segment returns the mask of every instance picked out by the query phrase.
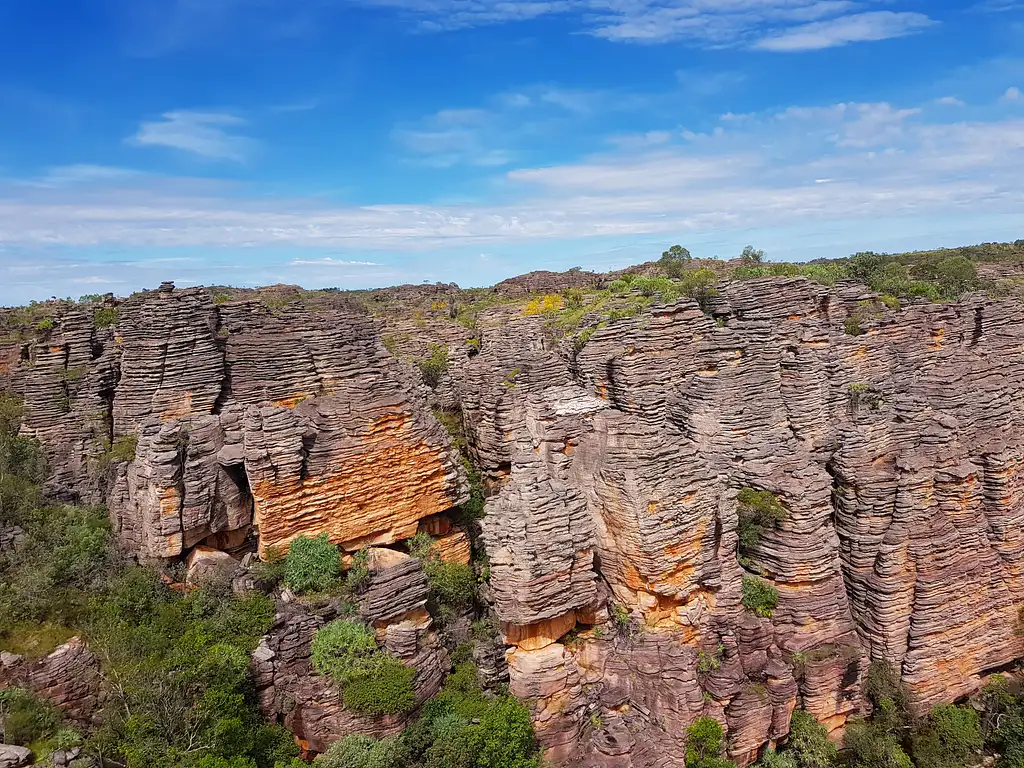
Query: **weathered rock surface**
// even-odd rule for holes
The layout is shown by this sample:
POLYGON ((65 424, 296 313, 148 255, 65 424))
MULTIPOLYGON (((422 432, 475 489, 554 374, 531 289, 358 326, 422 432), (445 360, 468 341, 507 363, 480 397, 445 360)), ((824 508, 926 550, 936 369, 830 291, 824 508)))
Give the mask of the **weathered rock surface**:
POLYGON ((24 688, 48 700, 62 711, 64 718, 72 724, 81 727, 89 726, 98 712, 103 697, 103 682, 99 661, 80 638, 74 637, 44 658, 32 661, 23 660, 20 656, 4 653, 0 659, 0 688, 13 687, 24 688))
MULTIPOLYGON (((451 286, 408 286, 370 295, 363 309, 339 303, 304 308, 286 291, 272 307, 250 298, 218 304, 203 290, 151 292, 124 302, 116 328, 94 328, 86 312, 67 308, 44 339, 0 344, 0 379, 26 395, 26 430, 42 439, 55 468, 50 490, 89 500, 108 498, 123 546, 142 557, 172 558, 202 546, 233 551, 255 526, 262 551, 320 531, 348 549, 397 543, 422 530, 434 537, 445 560, 467 562, 468 534, 443 513, 465 501, 469 489, 455 443, 431 411, 460 420, 489 495, 481 527, 491 570, 487 592, 500 621, 503 648, 481 643, 475 653, 487 679, 502 680, 532 707, 538 735, 556 764, 639 768, 683 766, 685 728, 700 715, 714 716, 727 727, 730 758, 747 765, 763 745, 785 736, 793 707, 804 707, 838 735, 849 716, 862 711, 861 683, 870 660, 888 660, 900 672, 919 711, 975 691, 986 673, 1024 656, 1021 610, 1024 605, 1024 305, 974 294, 958 303, 885 307, 859 285, 822 286, 797 277, 723 283, 705 311, 685 298, 605 322, 586 315, 587 337, 575 341, 549 317, 522 312, 529 293, 602 285, 602 275, 539 273, 498 286, 465 318, 470 297, 451 286), (738 491, 768 490, 786 512, 739 561, 738 491), (769 581, 780 597, 770 617, 758 617, 742 605, 744 577, 769 581), (448 368, 433 390, 423 386, 412 363, 425 357, 434 344, 448 350, 448 368), (139 438, 132 462, 111 462, 106 450, 128 434, 139 438), (844 322, 856 313, 863 334, 847 334, 844 322)), ((345 711, 336 690, 310 670, 309 641, 328 617, 285 606, 254 660, 263 708, 317 752, 346 732, 394 733, 401 719, 365 720, 345 711)), ((389 650, 416 667, 419 697, 437 691, 448 664, 425 611, 426 581, 416 560, 382 549, 358 609, 389 650)))
POLYGON ((385 351, 370 317, 348 305, 315 312, 294 304, 272 309, 256 299, 216 305, 205 289, 175 290, 169 285, 122 302, 116 327, 95 328, 86 311, 64 305, 44 339, 31 340, 5 354, 4 371, 13 387, 24 394, 27 414, 23 428, 43 442, 53 469, 49 490, 59 495, 109 503, 120 541, 125 550, 146 558, 176 558, 204 540, 220 545, 256 524, 262 551, 272 546, 284 551, 293 537, 327 532, 333 541, 352 548, 401 540, 414 534, 419 520, 458 505, 467 497, 465 474, 447 431, 437 423, 404 366, 385 351))
POLYGON ((19 768, 28 765, 32 762, 33 755, 31 750, 27 748, 14 745, 0 744, 0 768, 19 768))
POLYGON ((859 708, 859 681, 870 658, 887 659, 901 671, 921 710, 976 689, 985 670, 1007 663, 1024 652, 1017 625, 1021 601, 1019 523, 1020 412, 1012 404, 1021 383, 1022 310, 1017 303, 971 299, 955 305, 913 305, 895 313, 877 306, 865 336, 847 336, 842 322, 871 298, 855 285, 830 289, 797 278, 726 284, 714 310, 722 324, 684 300, 599 329, 580 352, 527 333, 484 328, 480 352, 458 383, 480 460, 501 482, 484 522, 496 608, 511 647, 512 689, 534 702, 539 734, 559 761, 584 753, 587 765, 622 759, 619 739, 588 733, 588 712, 615 709, 619 735, 623 706, 636 744, 626 750, 635 765, 683 765, 684 749, 673 741, 697 715, 710 714, 727 724, 732 758, 747 763, 761 745, 787 732, 789 714, 798 702, 834 729, 859 708), (742 569, 737 561, 737 488, 772 491, 786 508, 786 519, 763 537, 752 560, 781 596, 771 619, 757 619, 740 605, 742 569), (607 665, 597 649, 608 643, 587 633, 597 572, 640 628, 607 665), (698 675, 699 656, 726 649, 713 674, 698 675), (665 669, 673 653, 659 652, 653 665, 645 648, 664 640, 681 660, 665 669), (601 691, 597 704, 578 695, 582 674, 597 668, 582 690, 601 691), (583 633, 570 648, 551 643, 574 626, 583 633), (513 389, 496 385, 513 360, 518 368, 513 389))
MULTIPOLYGON (((336 618, 337 612, 329 607, 315 613, 299 604, 280 603, 274 626, 253 655, 253 671, 262 712, 271 720, 280 721, 293 732, 305 750, 322 753, 335 741, 351 733, 366 733, 381 737, 399 732, 409 721, 410 715, 363 716, 346 709, 339 689, 330 679, 316 674, 311 661, 311 644, 317 629, 336 618)), ((414 683, 417 707, 439 691, 449 666, 447 653, 433 630, 431 618, 425 609, 428 587, 421 560, 395 550, 370 548, 368 560, 369 577, 358 600, 360 617, 376 630, 378 642, 394 656, 417 671, 414 683)))

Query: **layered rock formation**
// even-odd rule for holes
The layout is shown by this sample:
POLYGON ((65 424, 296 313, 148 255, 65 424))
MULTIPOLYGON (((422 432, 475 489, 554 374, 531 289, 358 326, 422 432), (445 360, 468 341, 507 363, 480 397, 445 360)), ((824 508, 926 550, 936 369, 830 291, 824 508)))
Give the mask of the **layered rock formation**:
POLYGON ((122 546, 145 558, 173 558, 204 541, 223 548, 225 542, 240 544, 253 524, 261 547, 285 550, 294 536, 327 533, 333 541, 353 549, 369 544, 393 542, 415 534, 419 519, 445 511, 467 498, 465 474, 449 436, 433 417, 402 366, 385 351, 369 317, 349 305, 316 313, 296 304, 270 308, 257 299, 216 305, 206 290, 175 291, 170 285, 121 303, 116 328, 94 328, 83 310, 62 307, 45 336, 29 344, 10 380, 26 399, 25 431, 41 439, 54 470, 51 485, 59 494, 91 501, 108 500, 122 546))
POLYGON ((22 688, 48 700, 61 711, 67 722, 79 728, 86 728, 92 724, 101 704, 104 693, 99 660, 86 646, 80 638, 74 637, 45 657, 35 660, 27 660, 18 655, 0 652, 0 689, 11 687, 22 688))
POLYGON ((598 329, 580 352, 522 336, 515 388, 504 387, 510 337, 498 328, 487 334, 463 381, 482 463, 496 473, 509 466, 507 478, 489 503, 485 529, 498 614, 506 623, 513 691, 534 701, 538 726, 554 757, 567 760, 584 750, 584 764, 684 765, 680 734, 697 715, 712 715, 728 725, 731 758, 749 762, 760 746, 786 734, 790 712, 798 702, 835 729, 861 707, 858 683, 869 657, 893 662, 922 710, 977 688, 980 674, 1022 656, 1020 503, 1021 410, 1015 406, 1021 380, 1021 305, 976 298, 952 305, 917 305, 895 312, 877 305, 856 286, 832 289, 797 279, 726 284, 710 315, 685 300, 598 329), (741 567, 737 559, 737 489, 769 490, 784 504, 786 519, 763 537, 750 566, 779 591, 779 603, 769 620, 741 606, 741 567), (605 580, 628 626, 613 640, 597 614, 602 602, 595 580, 605 580), (865 335, 847 335, 846 318, 873 315, 865 335), (575 627, 571 644, 553 642, 575 627))
MULTIPOLYGON (((792 709, 800 705, 838 734, 849 717, 864 710, 860 686, 870 660, 887 660, 900 672, 919 711, 974 691, 984 673, 1024 656, 1024 496, 1021 392, 1024 387, 1024 306, 976 295, 957 303, 886 307, 859 285, 823 286, 797 277, 723 283, 703 309, 687 298, 614 315, 583 309, 576 329, 557 316, 524 314, 529 291, 600 286, 600 276, 545 274, 512 282, 484 298, 444 285, 373 294, 361 308, 341 298, 315 307, 245 298, 217 303, 207 291, 162 289, 120 303, 117 326, 99 329, 81 308, 64 308, 45 337, 0 347, 0 376, 27 398, 26 430, 42 440, 54 465, 53 490, 92 501, 107 498, 124 548, 144 558, 177 558, 199 546, 235 552, 256 540, 261 551, 286 548, 292 537, 325 533, 348 549, 397 543, 420 531, 436 536, 444 560, 468 562, 470 541, 445 513, 466 500, 469 488, 456 445, 431 408, 457 413, 488 490, 481 538, 490 563, 488 594, 500 625, 511 690, 531 705, 538 735, 556 765, 669 767, 685 765, 684 729, 700 715, 713 716, 727 727, 730 757, 743 765, 787 733, 792 709), (747 552, 739 552, 740 489, 769 492, 785 512, 747 552), (448 350, 448 369, 430 391, 407 362, 424 357, 433 344, 448 350), (765 617, 743 605, 744 579, 760 578, 778 590, 778 605, 765 617), (108 452, 128 438, 137 440, 133 460, 118 462, 108 452)), ((345 711, 336 690, 310 671, 309 644, 315 630, 334 615, 294 606, 283 612, 254 659, 263 708, 316 751, 348 732, 393 733, 401 720, 366 721, 345 711)), ((424 699, 438 689, 448 661, 425 610, 426 584, 417 561, 381 551, 360 610, 389 650, 418 669, 417 694, 424 699)), ((475 652, 490 678, 501 679, 506 667, 490 645, 475 652)))
MULTIPOLYGON (((410 717, 397 715, 363 716, 346 709, 337 686, 328 678, 316 674, 311 663, 311 644, 317 629, 338 616, 338 606, 329 604, 316 611, 293 603, 280 613, 269 635, 262 640, 253 658, 253 670, 261 708, 268 719, 281 722, 293 732, 304 750, 323 752, 332 743, 348 733, 358 732, 382 737, 398 733, 408 722, 410 717)), ((377 632, 378 641, 394 656, 417 670, 414 683, 417 705, 439 692, 449 665, 447 653, 439 641, 425 607, 427 599, 427 582, 420 560, 395 551, 371 549, 369 585, 360 600, 359 613, 377 632)))

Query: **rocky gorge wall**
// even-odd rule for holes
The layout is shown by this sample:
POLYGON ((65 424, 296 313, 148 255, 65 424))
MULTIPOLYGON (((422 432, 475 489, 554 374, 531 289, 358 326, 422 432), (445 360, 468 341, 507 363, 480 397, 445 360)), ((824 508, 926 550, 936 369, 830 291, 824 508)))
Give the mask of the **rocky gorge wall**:
MULTIPOLYGON (((422 287, 436 313, 369 313, 364 305, 271 306, 246 297, 217 304, 207 290, 162 288, 119 303, 116 325, 99 329, 84 310, 66 309, 43 338, 0 342, 0 380, 26 397, 25 426, 48 449, 53 494, 108 502, 122 546, 142 558, 176 558, 200 544, 222 550, 286 548, 290 538, 324 532, 348 550, 395 543, 437 523, 469 496, 458 447, 431 409, 458 411, 488 490, 481 530, 490 566, 488 593, 505 642, 510 688, 532 708, 537 734, 556 765, 683 767, 685 728, 699 716, 712 715, 727 727, 730 757, 743 765, 788 731, 789 715, 798 704, 838 734, 848 717, 865 710, 860 688, 870 660, 887 659, 900 673, 920 711, 979 688, 984 674, 1024 656, 1024 552, 1021 491, 1024 306, 975 294, 957 303, 885 307, 855 283, 828 287, 797 277, 722 283, 704 311, 690 299, 654 304, 632 317, 583 316, 586 337, 553 331, 550 316, 525 313, 521 285, 477 314, 471 328, 451 321, 460 294, 453 287, 422 287), (769 491, 786 511, 740 564, 738 493, 743 488, 769 491), (448 369, 432 390, 402 358, 432 344, 448 349, 448 369), (743 577, 752 573, 775 586, 780 599, 769 618, 742 606, 743 577), (111 459, 111 447, 138 439, 130 461, 111 459), (864 333, 847 333, 855 315, 864 333)), ((391 733, 395 723, 362 724, 319 701, 308 674, 308 640, 321 618, 284 616, 257 655, 263 706, 318 745, 352 730, 391 733), (305 719, 281 708, 284 700, 308 702, 305 719)), ((379 581, 403 607, 398 616, 371 617, 399 655, 417 665, 422 696, 437 688, 444 655, 421 608, 422 582, 405 565, 388 563, 379 581)), ((557 279, 543 277, 528 289, 558 289, 557 279)), ((574 274, 573 286, 600 283, 574 274)))

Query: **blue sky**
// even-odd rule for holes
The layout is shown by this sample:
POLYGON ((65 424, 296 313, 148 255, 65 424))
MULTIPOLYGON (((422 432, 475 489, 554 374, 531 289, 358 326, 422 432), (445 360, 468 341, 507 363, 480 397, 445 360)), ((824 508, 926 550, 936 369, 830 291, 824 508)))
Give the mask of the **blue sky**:
POLYGON ((1013 0, 165 0, 3 0, 0 4, 0 304, 108 291, 123 294, 173 278, 179 285, 288 283, 349 288, 438 280, 478 286, 535 268, 615 268, 654 257, 677 241, 699 256, 734 256, 749 242, 776 258, 800 259, 1024 237, 1024 3, 1013 0))

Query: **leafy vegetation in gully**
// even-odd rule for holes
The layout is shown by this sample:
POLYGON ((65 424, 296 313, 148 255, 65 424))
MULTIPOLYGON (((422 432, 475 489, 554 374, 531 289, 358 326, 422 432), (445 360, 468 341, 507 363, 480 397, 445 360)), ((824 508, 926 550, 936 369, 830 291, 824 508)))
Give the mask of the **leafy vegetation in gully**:
MULTIPOLYGON (((274 621, 275 602, 261 591, 235 597, 227 582, 211 582, 198 589, 180 591, 181 569, 162 572, 126 561, 114 550, 105 508, 46 504, 38 488, 46 472, 41 450, 32 440, 18 436, 22 405, 14 396, 0 393, 0 526, 19 531, 19 544, 0 553, 0 649, 33 658, 44 656, 73 635, 82 636, 101 661, 108 691, 95 730, 81 732, 63 723, 60 710, 24 689, 0 690, 0 742, 29 746, 40 759, 54 750, 81 747, 80 766, 104 765, 131 768, 296 768, 304 765, 290 732, 264 721, 257 708, 249 674, 250 655, 274 621)), ((322 768, 441 768, 532 768, 539 763, 528 710, 512 698, 483 692, 466 652, 444 688, 403 735, 379 742, 362 736, 349 737, 313 762, 322 768)), ((408 712, 413 706, 413 670, 379 648, 372 631, 353 618, 330 623, 317 635, 312 649, 315 668, 337 681, 347 706, 367 714, 408 712)), ((254 575, 271 587, 283 581, 298 592, 332 591, 352 596, 366 579, 366 558, 357 556, 342 575, 338 549, 324 539, 299 540, 286 558, 271 557, 254 575)), ((464 600, 462 577, 437 576, 439 600, 464 600)))

